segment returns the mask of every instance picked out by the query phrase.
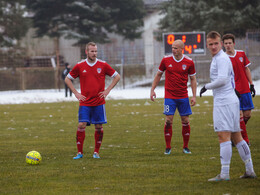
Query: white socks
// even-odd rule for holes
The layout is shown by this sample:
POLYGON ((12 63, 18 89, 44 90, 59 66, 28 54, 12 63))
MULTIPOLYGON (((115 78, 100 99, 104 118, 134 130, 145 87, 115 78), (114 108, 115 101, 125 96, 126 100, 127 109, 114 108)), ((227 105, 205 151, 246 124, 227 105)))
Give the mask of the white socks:
MULTIPOLYGON (((221 176, 222 178, 229 177, 230 164, 232 155, 232 148, 231 141, 227 141, 220 144, 220 151, 221 169, 221 176)), ((254 173, 253 164, 252 162, 250 149, 246 142, 243 140, 236 145, 238 151, 241 158, 244 162, 245 163, 246 173, 250 175, 252 173, 254 173)))
POLYGON ((251 154, 250 149, 246 142, 243 140, 236 145, 236 146, 238 150, 240 156, 243 161, 244 161, 246 169, 246 173, 250 174, 254 172, 253 165, 251 157, 251 154))
POLYGON ((224 177, 229 177, 229 173, 230 165, 232 154, 232 148, 231 141, 227 141, 227 142, 220 143, 220 152, 221 168, 221 177, 226 178, 224 177))

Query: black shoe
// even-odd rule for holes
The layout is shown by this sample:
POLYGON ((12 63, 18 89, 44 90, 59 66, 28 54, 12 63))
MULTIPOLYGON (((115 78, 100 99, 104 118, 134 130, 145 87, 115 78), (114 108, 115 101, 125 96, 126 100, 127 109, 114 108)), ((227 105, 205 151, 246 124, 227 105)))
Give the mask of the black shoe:
POLYGON ((164 154, 169 155, 171 152, 171 148, 166 148, 165 152, 164 153, 164 154))
POLYGON ((183 151, 183 153, 187 154, 191 154, 191 152, 188 148, 184 148, 183 151))

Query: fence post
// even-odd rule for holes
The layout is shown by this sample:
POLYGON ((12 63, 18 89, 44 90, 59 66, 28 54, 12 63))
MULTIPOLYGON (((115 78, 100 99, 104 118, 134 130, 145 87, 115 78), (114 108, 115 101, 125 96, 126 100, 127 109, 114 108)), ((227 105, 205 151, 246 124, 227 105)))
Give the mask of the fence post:
POLYGON ((24 91, 26 88, 26 74, 25 76, 26 72, 25 73, 24 69, 20 69, 21 79, 21 89, 24 91))

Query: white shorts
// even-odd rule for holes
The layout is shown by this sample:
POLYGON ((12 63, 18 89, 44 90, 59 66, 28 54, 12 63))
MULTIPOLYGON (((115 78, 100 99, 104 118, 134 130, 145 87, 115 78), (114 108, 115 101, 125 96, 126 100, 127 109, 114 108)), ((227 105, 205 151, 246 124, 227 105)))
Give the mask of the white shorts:
POLYGON ((226 131, 234 132, 238 132, 241 131, 240 126, 240 108, 239 103, 233 103, 231 104, 214 106, 213 110, 213 114, 214 128, 215 132, 226 131))

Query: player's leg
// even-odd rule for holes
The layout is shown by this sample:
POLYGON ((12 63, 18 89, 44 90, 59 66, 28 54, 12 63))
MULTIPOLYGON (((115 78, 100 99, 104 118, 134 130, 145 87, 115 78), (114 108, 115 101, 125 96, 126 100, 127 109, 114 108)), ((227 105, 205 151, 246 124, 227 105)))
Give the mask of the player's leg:
POLYGON ((69 88, 70 96, 71 97, 72 96, 72 92, 69 88))
POLYGON ((188 147, 190 136, 190 129, 189 116, 181 116, 182 128, 183 145, 183 153, 190 154, 191 154, 191 152, 188 147))
POLYGON ((231 133, 229 132, 218 132, 218 136, 220 145, 220 149, 221 167, 221 174, 222 178, 229 178, 230 162, 231 162, 232 152, 231 137, 231 133))
POLYGON ((103 138, 103 128, 102 124, 95 124, 95 136, 94 134, 95 140, 95 146, 94 153, 93 157, 96 158, 100 158, 99 155, 99 150, 101 146, 103 138))
POLYGON ((251 94, 249 93, 244 93, 246 94, 241 94, 240 103, 240 111, 241 109, 243 111, 243 115, 245 123, 246 125, 251 116, 251 110, 255 108, 254 107, 251 94))
POLYGON ((182 127, 183 145, 183 152, 187 154, 191 154, 190 149, 189 151, 188 145, 190 137, 190 130, 189 115, 193 114, 192 113, 189 101, 189 98, 185 98, 183 99, 179 99, 178 102, 178 110, 181 117, 182 127))
POLYGON ((166 145, 165 155, 166 154, 170 154, 171 152, 171 147, 172 131, 172 127, 173 119, 176 108, 176 104, 175 100, 166 98, 164 102, 164 113, 166 116, 164 128, 164 134, 166 145))
POLYGON ((172 128, 173 116, 175 115, 166 115, 166 118, 164 128, 164 134, 166 145, 165 155, 166 154, 170 154, 171 152, 171 146, 172 132, 172 128))
POLYGON ((243 110, 243 115, 245 124, 247 124, 247 123, 251 117, 251 110, 243 110))
POLYGON ((215 181, 228 180, 230 179, 229 175, 230 165, 232 154, 231 136, 231 132, 235 130, 239 132, 240 131, 239 122, 239 104, 237 101, 237 103, 225 105, 217 106, 214 105, 213 111, 214 131, 217 133, 220 146, 220 151, 221 169, 221 173, 215 177, 208 180, 209 181, 215 181))
POLYGON ((248 140, 246 125, 249 120, 251 117, 251 110, 255 108, 254 107, 252 99, 251 93, 244 93, 246 94, 241 94, 240 103, 240 110, 242 110, 243 118, 242 126, 241 128, 243 131, 241 133, 244 140, 249 144, 249 138, 248 140), (243 121, 245 125, 243 127, 243 121))
POLYGON ((253 168, 253 164, 251 156, 251 152, 249 147, 247 143, 243 139, 240 133, 239 132, 235 132, 230 136, 232 136, 232 140, 233 140, 236 146, 238 151, 241 158, 245 164, 246 171, 244 175, 239 178, 256 178, 256 175, 253 168))
POLYGON ((95 140, 95 146, 94 151, 93 158, 100 158, 99 153, 100 148, 102 143, 103 137, 104 131, 103 133, 103 128, 102 124, 108 123, 107 122, 106 116, 105 103, 104 105, 96 106, 92 108, 91 117, 91 121, 94 125, 95 123, 95 136, 94 134, 95 140))
POLYGON ((65 97, 67 97, 68 87, 65 82, 65 97))
POLYGON ((229 175, 230 165, 232 154, 232 147, 230 139, 231 139, 231 132, 227 131, 219 131, 218 133, 217 131, 220 147, 220 151, 221 169, 221 173, 215 177, 208 180, 209 181, 215 181, 228 180, 230 179, 229 175))
POLYGON ((83 157, 83 147, 85 136, 85 134, 86 122, 80 122, 78 125, 77 131, 76 134, 76 140, 78 152, 76 156, 72 159, 79 159, 83 157))
POLYGON ((247 143, 248 145, 249 143, 249 141, 247 133, 246 126, 244 119, 243 113, 245 112, 241 110, 240 111, 240 122, 241 134, 243 138, 247 143))
POLYGON ((90 124, 90 107, 86 106, 81 106, 79 107, 78 116, 78 120, 79 122, 76 134, 76 141, 77 145, 78 153, 76 157, 74 157, 74 159, 78 159, 83 157, 83 146, 85 138, 85 131, 87 124, 90 124))

